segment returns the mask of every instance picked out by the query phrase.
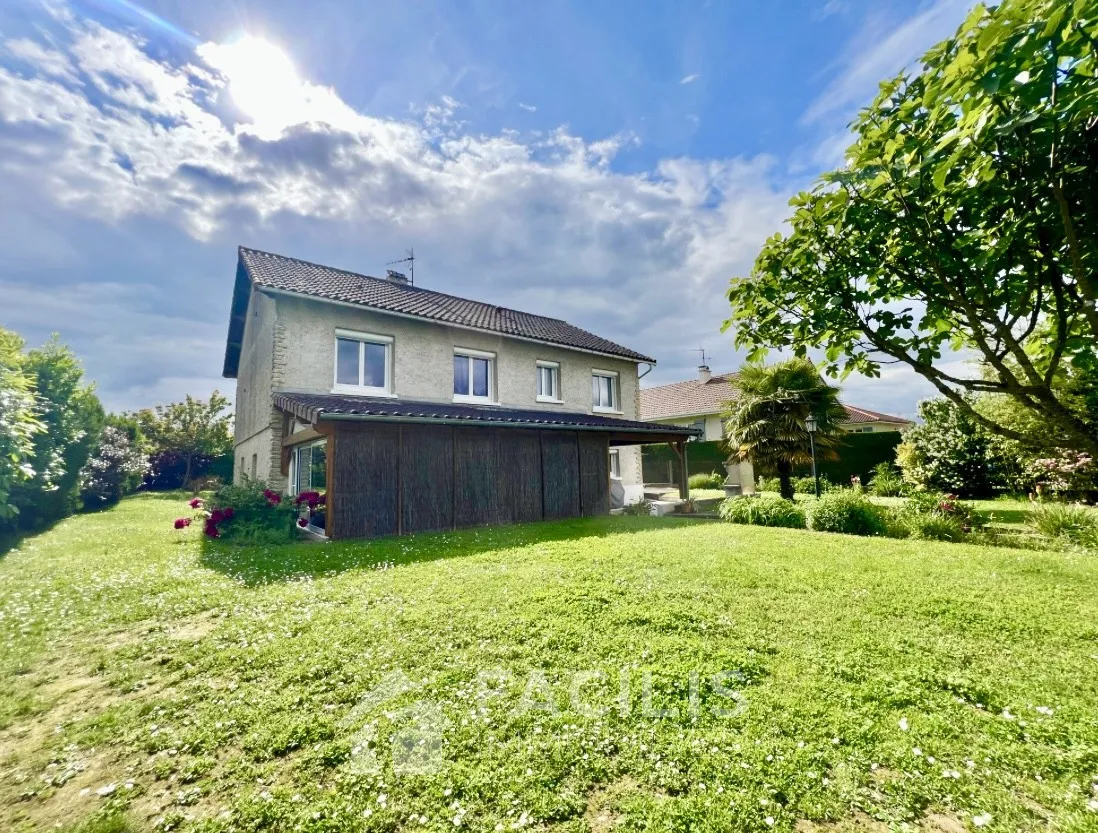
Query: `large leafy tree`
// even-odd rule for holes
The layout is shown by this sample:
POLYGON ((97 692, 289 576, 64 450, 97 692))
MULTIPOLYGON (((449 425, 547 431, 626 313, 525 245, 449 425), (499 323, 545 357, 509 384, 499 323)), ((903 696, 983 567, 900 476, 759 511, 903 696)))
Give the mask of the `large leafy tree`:
POLYGON ((827 372, 878 374, 882 362, 901 363, 923 376, 970 419, 1005 438, 1024 439, 1016 428, 974 408, 971 393, 1003 394, 1037 416, 1063 444, 1098 456, 1098 431, 1056 381, 1098 365, 1098 8, 1097 0, 1006 0, 992 10, 978 5, 956 34, 924 55, 922 71, 884 83, 876 100, 857 117, 845 168, 822 176, 815 188, 794 198, 790 233, 769 239, 748 278, 733 280, 728 294, 737 341, 759 359, 769 347, 826 350, 827 372), (959 369, 954 350, 979 359, 971 374, 959 369))
POLYGON ((23 340, 11 331, 0 328, 0 524, 9 524, 19 509, 10 499, 13 488, 35 476, 33 464, 35 436, 43 431, 44 427, 38 415, 33 383, 23 370, 23 340))
POLYGON ((22 369, 33 386, 38 414, 44 429, 34 435, 31 463, 34 475, 12 488, 11 501, 19 510, 18 525, 24 529, 35 529, 70 514, 80 506, 79 491, 80 473, 97 441, 104 419, 103 410, 91 384, 85 382, 82 366, 73 351, 54 336, 43 346, 26 352, 22 359, 22 369))
POLYGON ((158 456, 177 455, 184 460, 183 486, 191 481, 198 465, 212 458, 231 454, 233 446, 231 427, 231 415, 228 411, 229 400, 215 390, 206 401, 187 395, 184 401, 143 410, 137 413, 137 422, 155 461, 158 456))
POLYGON ((804 424, 809 415, 814 415, 817 421, 816 446, 819 454, 832 456, 839 441, 839 423, 847 416, 838 399, 838 389, 825 383, 815 366, 807 359, 793 358, 769 366, 749 362, 739 370, 736 381, 739 397, 729 403, 725 418, 725 438, 734 459, 749 460, 762 471, 776 473, 779 478, 781 495, 789 499, 793 497, 792 474, 794 466, 810 462, 810 441, 804 424))

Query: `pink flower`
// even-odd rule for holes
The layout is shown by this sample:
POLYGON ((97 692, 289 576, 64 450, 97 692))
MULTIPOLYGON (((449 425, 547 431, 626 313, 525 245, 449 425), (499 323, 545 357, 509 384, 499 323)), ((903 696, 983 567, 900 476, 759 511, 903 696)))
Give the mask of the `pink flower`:
POLYGON ((266 489, 263 493, 269 504, 273 506, 281 503, 282 499, 281 495, 270 489, 266 489))
POLYGON ((308 521, 304 518, 300 518, 297 522, 298 526, 303 528, 307 526, 308 525, 308 521))
POLYGON ((202 505, 202 498, 196 497, 189 501, 189 507, 197 509, 202 505))
POLYGON ((207 520, 204 531, 207 536, 211 538, 218 538, 220 534, 218 530, 215 522, 213 522, 212 518, 207 520))
POLYGON ((192 519, 188 517, 177 518, 174 522, 174 528, 178 530, 188 527, 191 523, 192 519))

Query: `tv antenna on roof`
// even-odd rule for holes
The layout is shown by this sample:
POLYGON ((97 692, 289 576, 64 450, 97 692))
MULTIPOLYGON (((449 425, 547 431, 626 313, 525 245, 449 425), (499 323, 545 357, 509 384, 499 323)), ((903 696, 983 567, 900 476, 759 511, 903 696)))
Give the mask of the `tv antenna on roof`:
POLYGON ((414 287, 414 265, 415 257, 413 248, 406 249, 406 257, 396 260, 388 262, 386 265, 408 264, 409 281, 414 287))
POLYGON ((704 348, 698 348, 692 351, 695 352, 699 352, 701 357, 701 366, 708 366, 707 356, 704 348))

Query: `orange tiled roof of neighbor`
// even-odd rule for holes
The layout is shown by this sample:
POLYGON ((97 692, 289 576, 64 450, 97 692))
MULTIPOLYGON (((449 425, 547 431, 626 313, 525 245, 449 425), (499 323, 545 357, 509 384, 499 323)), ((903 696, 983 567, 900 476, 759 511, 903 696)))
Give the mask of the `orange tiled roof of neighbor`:
MULTIPOLYGON (((698 378, 640 390, 640 418, 644 421, 707 415, 723 412, 727 402, 738 398, 739 391, 735 384, 736 373, 712 374, 708 379, 698 378)), ((847 423, 861 424, 882 422, 902 424, 914 424, 908 419, 852 406, 844 405, 848 415, 847 423)))

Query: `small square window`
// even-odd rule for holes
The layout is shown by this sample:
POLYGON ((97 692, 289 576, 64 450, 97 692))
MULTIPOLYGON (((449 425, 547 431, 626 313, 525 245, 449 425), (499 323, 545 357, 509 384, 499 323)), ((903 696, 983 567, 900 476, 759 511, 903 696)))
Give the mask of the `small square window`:
POLYGON ((335 350, 335 389, 348 392, 391 396, 391 355, 392 339, 388 337, 354 333, 337 330, 335 350))
POLYGON ((537 400, 542 401, 561 402, 560 388, 560 365, 552 362, 539 361, 536 365, 537 391, 537 400))
POLYGON ((493 397, 493 370, 494 358, 492 354, 470 351, 468 352, 455 352, 453 363, 454 369, 454 399, 458 400, 490 402, 493 397))

